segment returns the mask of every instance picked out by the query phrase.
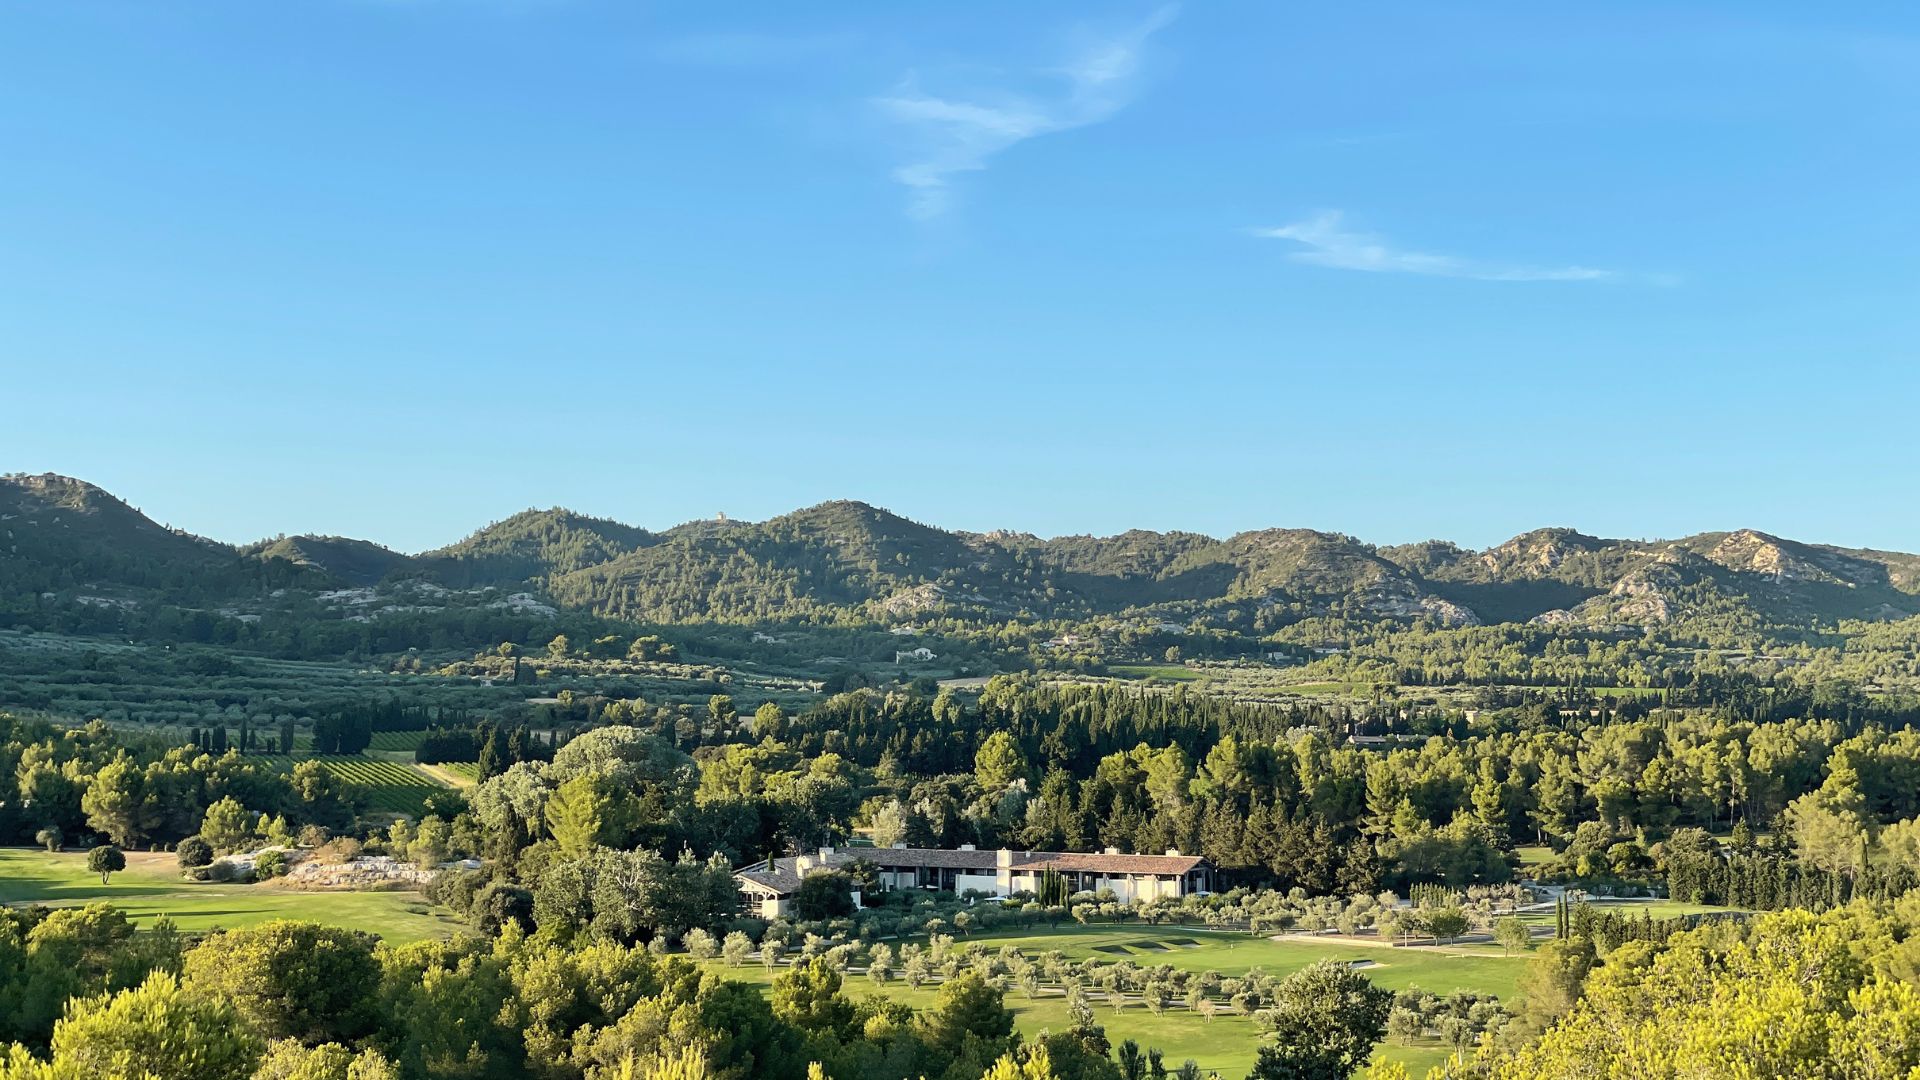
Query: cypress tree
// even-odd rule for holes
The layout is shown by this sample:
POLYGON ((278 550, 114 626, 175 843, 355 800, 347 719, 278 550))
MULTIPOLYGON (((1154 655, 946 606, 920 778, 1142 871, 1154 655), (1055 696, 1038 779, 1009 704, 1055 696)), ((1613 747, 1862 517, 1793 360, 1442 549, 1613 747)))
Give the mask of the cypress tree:
POLYGON ((502 757, 498 727, 490 728, 478 756, 478 775, 480 780, 484 781, 498 775, 502 770, 502 757))

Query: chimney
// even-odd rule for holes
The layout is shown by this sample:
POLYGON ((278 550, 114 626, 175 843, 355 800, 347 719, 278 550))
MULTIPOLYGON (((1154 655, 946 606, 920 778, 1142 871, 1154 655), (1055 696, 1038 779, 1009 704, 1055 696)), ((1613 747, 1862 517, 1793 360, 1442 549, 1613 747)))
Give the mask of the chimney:
POLYGON ((1109 846, 1104 849, 1104 854, 1111 856, 1117 856, 1121 854, 1121 850, 1113 846, 1109 846))
POLYGON ((831 846, 823 846, 819 848, 819 858, 822 865, 827 864, 835 854, 835 848, 831 846))
POLYGON ((795 859, 795 870, 797 876, 803 877, 817 866, 815 857, 802 855, 795 859))
POLYGON ((904 850, 909 846, 904 842, 897 842, 891 845, 891 849, 904 850))
POLYGON ((1167 857, 1180 857, 1181 853, 1179 849, 1175 847, 1169 847, 1164 850, 1167 857))
POLYGON ((977 849, 976 845, 971 843, 964 843, 959 846, 958 850, 963 851, 976 851, 977 849))
POLYGON ((1013 854, 1011 850, 1003 847, 996 852, 996 867, 1004 869, 1011 868, 1013 860, 1013 854))

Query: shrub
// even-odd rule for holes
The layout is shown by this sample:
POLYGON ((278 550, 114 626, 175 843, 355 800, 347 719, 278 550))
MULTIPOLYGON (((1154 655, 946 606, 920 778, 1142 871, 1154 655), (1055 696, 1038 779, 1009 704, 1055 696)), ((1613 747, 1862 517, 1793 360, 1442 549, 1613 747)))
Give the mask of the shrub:
POLYGON ((737 917, 728 923, 726 929, 730 932, 739 932, 753 941, 758 941, 765 933, 770 923, 766 920, 755 917, 737 917))
POLYGON ((845 872, 835 870, 810 873, 800 883, 793 896, 793 907, 801 918, 818 920, 855 914, 856 906, 852 898, 853 880, 845 872))
POLYGON ((480 871, 454 870, 450 869, 437 873, 431 878, 424 891, 429 900, 446 907, 463 916, 473 914, 477 893, 487 884, 487 876, 480 871))
POLYGON ((489 936, 495 935, 509 923, 517 925, 522 931, 530 933, 534 928, 534 895, 531 890, 504 882, 490 882, 473 893, 469 913, 477 929, 489 936))
POLYGON ((288 859, 284 852, 277 850, 268 850, 260 853, 254 860, 254 875, 257 880, 265 880, 285 875, 288 869, 288 859))
POLYGON ((190 869, 208 866, 212 862, 214 855, 213 847, 205 838, 196 835, 184 838, 176 847, 176 855, 179 866, 183 869, 190 869))

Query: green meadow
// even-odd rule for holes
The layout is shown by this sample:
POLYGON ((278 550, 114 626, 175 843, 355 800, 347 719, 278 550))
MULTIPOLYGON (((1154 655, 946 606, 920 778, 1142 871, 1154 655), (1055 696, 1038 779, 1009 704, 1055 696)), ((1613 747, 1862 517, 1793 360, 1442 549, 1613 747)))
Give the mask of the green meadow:
MULTIPOLYGON (((104 883, 85 869, 85 853, 0 848, 0 903, 70 905, 109 901, 143 925, 165 916, 185 932, 245 926, 277 918, 301 919, 367 931, 397 943, 451 934, 463 924, 413 892, 307 892, 272 884, 217 884, 182 881, 170 853, 128 852, 128 868, 104 883)), ((1009 945, 1034 958, 1056 950, 1072 960, 1131 961, 1146 968, 1163 964, 1194 971, 1212 970, 1230 978, 1258 969, 1280 977, 1326 958, 1361 964, 1374 983, 1395 990, 1421 988, 1443 995, 1466 991, 1513 999, 1525 959, 1482 948, 1389 947, 1334 939, 1268 938, 1184 928, 1066 926, 1051 931, 985 934, 959 939, 995 950, 1009 945)), ((1162 1051, 1170 1067, 1189 1059, 1226 1077, 1245 1075, 1261 1041, 1252 1020, 1224 1009, 1209 1022, 1176 1002, 1158 1017, 1136 1000, 1117 1010, 1096 993, 1097 1017, 1115 1044, 1127 1038, 1162 1051)), ((1021 1031, 1031 1034, 1068 1027, 1066 1000, 1057 986, 1047 986, 1033 999, 1014 987, 1005 997, 1021 1031)), ((847 975, 844 991, 853 996, 876 993, 920 1007, 933 1004, 937 983, 910 990, 898 977, 882 985, 857 972, 847 975)), ((1410 1046, 1381 1044, 1380 1058, 1405 1063, 1415 1076, 1446 1059, 1447 1049, 1428 1041, 1410 1046)), ((773 977, 757 962, 724 970, 728 977, 762 987, 773 977)), ((1658 917, 1713 909, 1664 902, 1634 906, 1658 917)))
MULTIPOLYGON (((1131 961, 1146 967, 1167 964, 1192 971, 1213 970, 1225 976, 1242 975, 1255 967, 1280 976, 1327 958, 1366 964, 1364 972, 1378 985, 1397 990, 1417 987, 1441 994, 1468 991, 1512 998, 1526 959, 1491 953, 1360 945, 1341 941, 1280 940, 1178 928, 1074 927, 1039 933, 983 934, 957 940, 959 944, 978 943, 994 950, 1011 945, 1033 958, 1055 949, 1073 960, 1131 961)), ((1115 1045, 1125 1038, 1161 1050, 1170 1068, 1188 1059, 1224 1077, 1243 1076, 1253 1064, 1261 1038, 1251 1019, 1222 1010, 1210 1022, 1176 1003, 1158 1017, 1136 999, 1117 1011, 1096 992, 1096 1016, 1115 1045)), ((1069 1027, 1066 999, 1057 986, 1048 986, 1034 999, 1015 987, 1005 997, 1020 1030, 1028 1034, 1069 1027)), ((843 991, 854 996, 875 993, 919 1007, 933 1004, 937 983, 910 990, 898 977, 879 985, 858 971, 848 974, 843 991)), ((1449 1051, 1431 1040, 1411 1046, 1381 1044, 1379 1058, 1404 1063, 1415 1076, 1444 1061, 1449 1051)), ((725 970, 728 976, 765 987, 773 977, 757 961, 725 970)))
POLYGON ((223 884, 183 881, 172 853, 127 852, 128 867, 103 883, 85 868, 85 852, 48 853, 40 849, 0 848, 0 904, 36 903, 65 906, 109 902, 142 925, 166 916, 181 930, 191 932, 240 927, 280 918, 305 920, 371 932, 397 943, 448 935, 463 924, 413 891, 304 891, 273 884, 223 884))

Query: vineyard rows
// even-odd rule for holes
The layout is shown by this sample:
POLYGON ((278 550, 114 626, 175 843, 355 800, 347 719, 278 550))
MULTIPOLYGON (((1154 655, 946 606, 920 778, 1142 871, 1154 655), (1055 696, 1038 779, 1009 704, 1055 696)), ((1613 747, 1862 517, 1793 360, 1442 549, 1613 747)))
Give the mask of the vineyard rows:
POLYGON ((382 751, 411 752, 418 749, 421 741, 430 733, 424 730, 410 731, 381 731, 372 733, 370 749, 382 751))
POLYGON ((350 756, 301 756, 263 755, 262 759, 288 770, 301 761, 320 761, 333 776, 369 789, 368 805, 370 809, 420 816, 423 801, 429 794, 447 789, 412 766, 396 762, 350 756))

